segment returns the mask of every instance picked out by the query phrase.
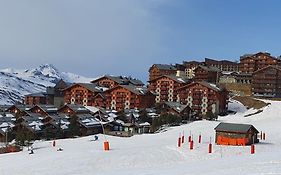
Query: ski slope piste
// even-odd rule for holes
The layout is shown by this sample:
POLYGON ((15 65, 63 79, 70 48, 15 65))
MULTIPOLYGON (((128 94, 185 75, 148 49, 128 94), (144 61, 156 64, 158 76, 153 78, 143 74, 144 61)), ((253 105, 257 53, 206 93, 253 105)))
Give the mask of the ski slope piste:
POLYGON ((126 138, 98 135, 99 139, 93 142, 93 136, 72 139, 56 140, 56 147, 52 147, 52 141, 36 141, 33 146, 34 154, 28 154, 27 148, 18 153, 4 154, 0 155, 0 174, 5 175, 111 175, 200 175, 204 174, 213 175, 220 175, 241 174, 245 175, 268 174, 281 174, 281 102, 275 101, 265 101, 271 104, 263 108, 263 112, 247 117, 243 116, 256 111, 252 109, 247 110, 243 105, 234 101, 228 105, 230 109, 237 111, 237 114, 219 117, 218 121, 198 121, 176 127, 169 128, 166 132, 152 134, 136 135, 132 137, 126 138), (266 139, 255 145, 255 154, 250 154, 250 146, 222 146, 214 144, 214 139, 215 133, 214 129, 220 122, 224 122, 250 124, 254 125, 258 130, 266 133, 266 139), (189 149, 189 144, 187 141, 178 148, 178 141, 179 133, 184 133, 186 137, 191 134, 194 139, 193 151, 189 149), (103 143, 105 139, 110 143, 110 151, 104 151, 103 147, 103 143), (208 153, 208 146, 211 139, 213 146, 212 153, 208 153), (198 143, 197 139, 200 132, 202 136, 202 143, 198 143), (60 147, 64 151, 56 151, 60 147))

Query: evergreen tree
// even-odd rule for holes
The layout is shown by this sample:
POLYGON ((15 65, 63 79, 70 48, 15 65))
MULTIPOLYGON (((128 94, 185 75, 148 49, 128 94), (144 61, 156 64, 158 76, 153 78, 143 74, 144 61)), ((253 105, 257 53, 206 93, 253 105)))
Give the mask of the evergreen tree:
POLYGON ((141 122, 147 122, 151 124, 152 122, 152 118, 148 116, 146 110, 145 109, 141 111, 140 114, 139 118, 141 122))
POLYGON ((128 121, 128 120, 125 114, 124 110, 122 110, 117 113, 117 118, 120 120, 124 121, 126 124, 128 121))
POLYGON ((26 146, 30 145, 32 140, 34 140, 35 136, 31 131, 24 127, 19 127, 16 133, 15 140, 16 140, 16 144, 22 146, 26 146))
POLYGON ((78 118, 76 115, 72 115, 70 118, 69 130, 70 134, 72 137, 77 136, 79 135, 79 131, 78 118))

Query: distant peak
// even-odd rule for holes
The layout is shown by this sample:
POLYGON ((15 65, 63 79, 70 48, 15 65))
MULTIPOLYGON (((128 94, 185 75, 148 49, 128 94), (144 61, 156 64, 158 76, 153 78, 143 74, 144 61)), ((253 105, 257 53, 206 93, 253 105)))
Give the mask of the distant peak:
POLYGON ((38 67, 41 69, 53 69, 57 71, 57 68, 52 64, 45 63, 47 64, 42 64, 38 67))

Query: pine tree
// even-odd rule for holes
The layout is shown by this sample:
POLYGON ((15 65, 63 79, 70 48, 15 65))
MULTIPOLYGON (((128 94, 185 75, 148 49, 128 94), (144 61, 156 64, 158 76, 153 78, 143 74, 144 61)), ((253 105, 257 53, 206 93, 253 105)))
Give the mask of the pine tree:
POLYGON ((70 118, 69 130, 70 134, 72 137, 77 136, 79 135, 79 131, 78 118, 76 115, 72 115, 70 118))

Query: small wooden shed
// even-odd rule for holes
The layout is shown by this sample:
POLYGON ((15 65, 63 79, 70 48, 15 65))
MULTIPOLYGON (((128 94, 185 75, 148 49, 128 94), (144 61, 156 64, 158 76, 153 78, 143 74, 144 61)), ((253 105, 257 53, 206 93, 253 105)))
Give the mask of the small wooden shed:
POLYGON ((218 145, 231 145, 238 146, 245 145, 249 145, 253 143, 258 143, 259 141, 257 137, 257 136, 259 132, 253 125, 245 124, 225 123, 220 123, 216 128, 215 126, 216 136, 215 140, 218 145))

